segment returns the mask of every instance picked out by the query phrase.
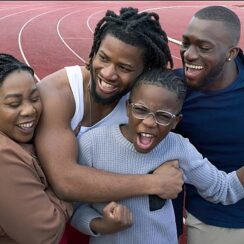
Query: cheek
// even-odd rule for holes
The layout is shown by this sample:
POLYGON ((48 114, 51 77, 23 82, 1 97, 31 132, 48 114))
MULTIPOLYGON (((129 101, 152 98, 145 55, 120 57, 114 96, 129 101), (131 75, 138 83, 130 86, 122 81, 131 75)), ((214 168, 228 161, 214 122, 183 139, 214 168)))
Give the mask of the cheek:
POLYGON ((93 73, 95 69, 96 69, 104 67, 102 66, 102 62, 97 58, 95 56, 91 64, 91 65, 93 69, 93 73))
POLYGON ((35 105, 35 109, 37 113, 37 117, 39 118, 41 116, 43 109, 42 103, 41 102, 35 105))

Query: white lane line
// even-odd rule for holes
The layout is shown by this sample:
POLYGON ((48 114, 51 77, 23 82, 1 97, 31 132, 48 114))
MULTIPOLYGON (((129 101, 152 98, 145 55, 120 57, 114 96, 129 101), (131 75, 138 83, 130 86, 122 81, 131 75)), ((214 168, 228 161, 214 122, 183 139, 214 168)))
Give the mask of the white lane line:
MULTIPOLYGON (((30 65, 25 55, 23 50, 21 41, 22 33, 24 29, 29 23, 43 15, 59 11, 65 9, 72 8, 74 7, 64 7, 66 8, 61 8, 45 12, 35 16, 30 19, 26 22, 25 23, 22 27, 19 33, 18 38, 18 43, 21 54, 26 64, 30 66, 30 65)), ((35 78, 39 81, 40 81, 39 77, 35 74, 35 78)))
MULTIPOLYGON (((61 40, 66 47, 79 59, 83 62, 86 63, 86 60, 84 59, 73 50, 64 40, 61 34, 60 33, 60 25, 63 20, 67 17, 76 13, 85 11, 86 10, 90 8, 84 8, 86 9, 78 10, 74 11, 69 13, 65 15, 58 21, 57 28, 56 27, 58 35, 61 40)), ((66 37, 65 39, 67 39, 66 37)))

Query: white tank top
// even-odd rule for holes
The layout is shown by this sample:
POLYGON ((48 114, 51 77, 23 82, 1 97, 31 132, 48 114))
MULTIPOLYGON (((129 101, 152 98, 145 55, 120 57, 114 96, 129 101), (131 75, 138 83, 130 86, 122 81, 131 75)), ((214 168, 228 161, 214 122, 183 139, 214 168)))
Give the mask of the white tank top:
MULTIPOLYGON (((65 67, 65 68, 68 78, 72 92, 74 97, 76 109, 73 117, 71 121, 71 128, 74 130, 82 119, 84 114, 84 106, 83 83, 83 77, 82 72, 80 66, 76 65, 77 66, 73 66, 65 67)), ((77 136, 78 140, 82 134, 91 129, 99 126, 117 124, 121 124, 126 123, 128 122, 128 118, 126 114, 126 108, 125 103, 128 98, 128 94, 121 98, 119 102, 113 110, 105 117, 92 126, 90 127, 86 127, 82 126, 77 136)))

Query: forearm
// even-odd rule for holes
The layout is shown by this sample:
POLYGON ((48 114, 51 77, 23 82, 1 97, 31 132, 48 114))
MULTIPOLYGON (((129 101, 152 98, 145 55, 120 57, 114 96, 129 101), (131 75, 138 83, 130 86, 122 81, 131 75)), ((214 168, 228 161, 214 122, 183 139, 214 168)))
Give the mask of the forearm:
POLYGON ((90 224, 90 227, 92 231, 93 231, 95 235, 100 234, 109 234, 109 232, 106 227, 107 227, 104 223, 103 218, 96 218, 92 220, 90 224))
POLYGON ((156 180, 150 175, 128 175, 116 174, 107 172, 84 166, 81 166, 77 164, 63 171, 62 175, 57 178, 52 180, 56 186, 55 189, 59 192, 56 192, 59 196, 65 200, 74 201, 91 202, 95 202, 114 201, 126 198, 133 196, 153 194, 156 194, 158 187, 156 184, 156 180))
POLYGON ((239 179, 242 185, 244 186, 244 166, 243 166, 236 171, 236 172, 239 179))

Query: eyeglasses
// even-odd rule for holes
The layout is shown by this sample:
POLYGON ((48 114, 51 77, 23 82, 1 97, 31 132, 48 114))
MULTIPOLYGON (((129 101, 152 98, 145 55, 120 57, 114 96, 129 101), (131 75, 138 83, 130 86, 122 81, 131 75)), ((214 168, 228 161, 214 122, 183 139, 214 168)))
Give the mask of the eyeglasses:
POLYGON ((150 109, 143 105, 139 103, 132 103, 131 100, 128 100, 130 107, 131 105, 132 111, 133 116, 138 119, 142 119, 142 120, 146 118, 150 115, 151 115, 154 117, 157 124, 166 126, 170 124, 172 120, 173 119, 179 115, 180 114, 175 115, 167 111, 161 110, 157 110, 156 112, 152 112, 150 109))

